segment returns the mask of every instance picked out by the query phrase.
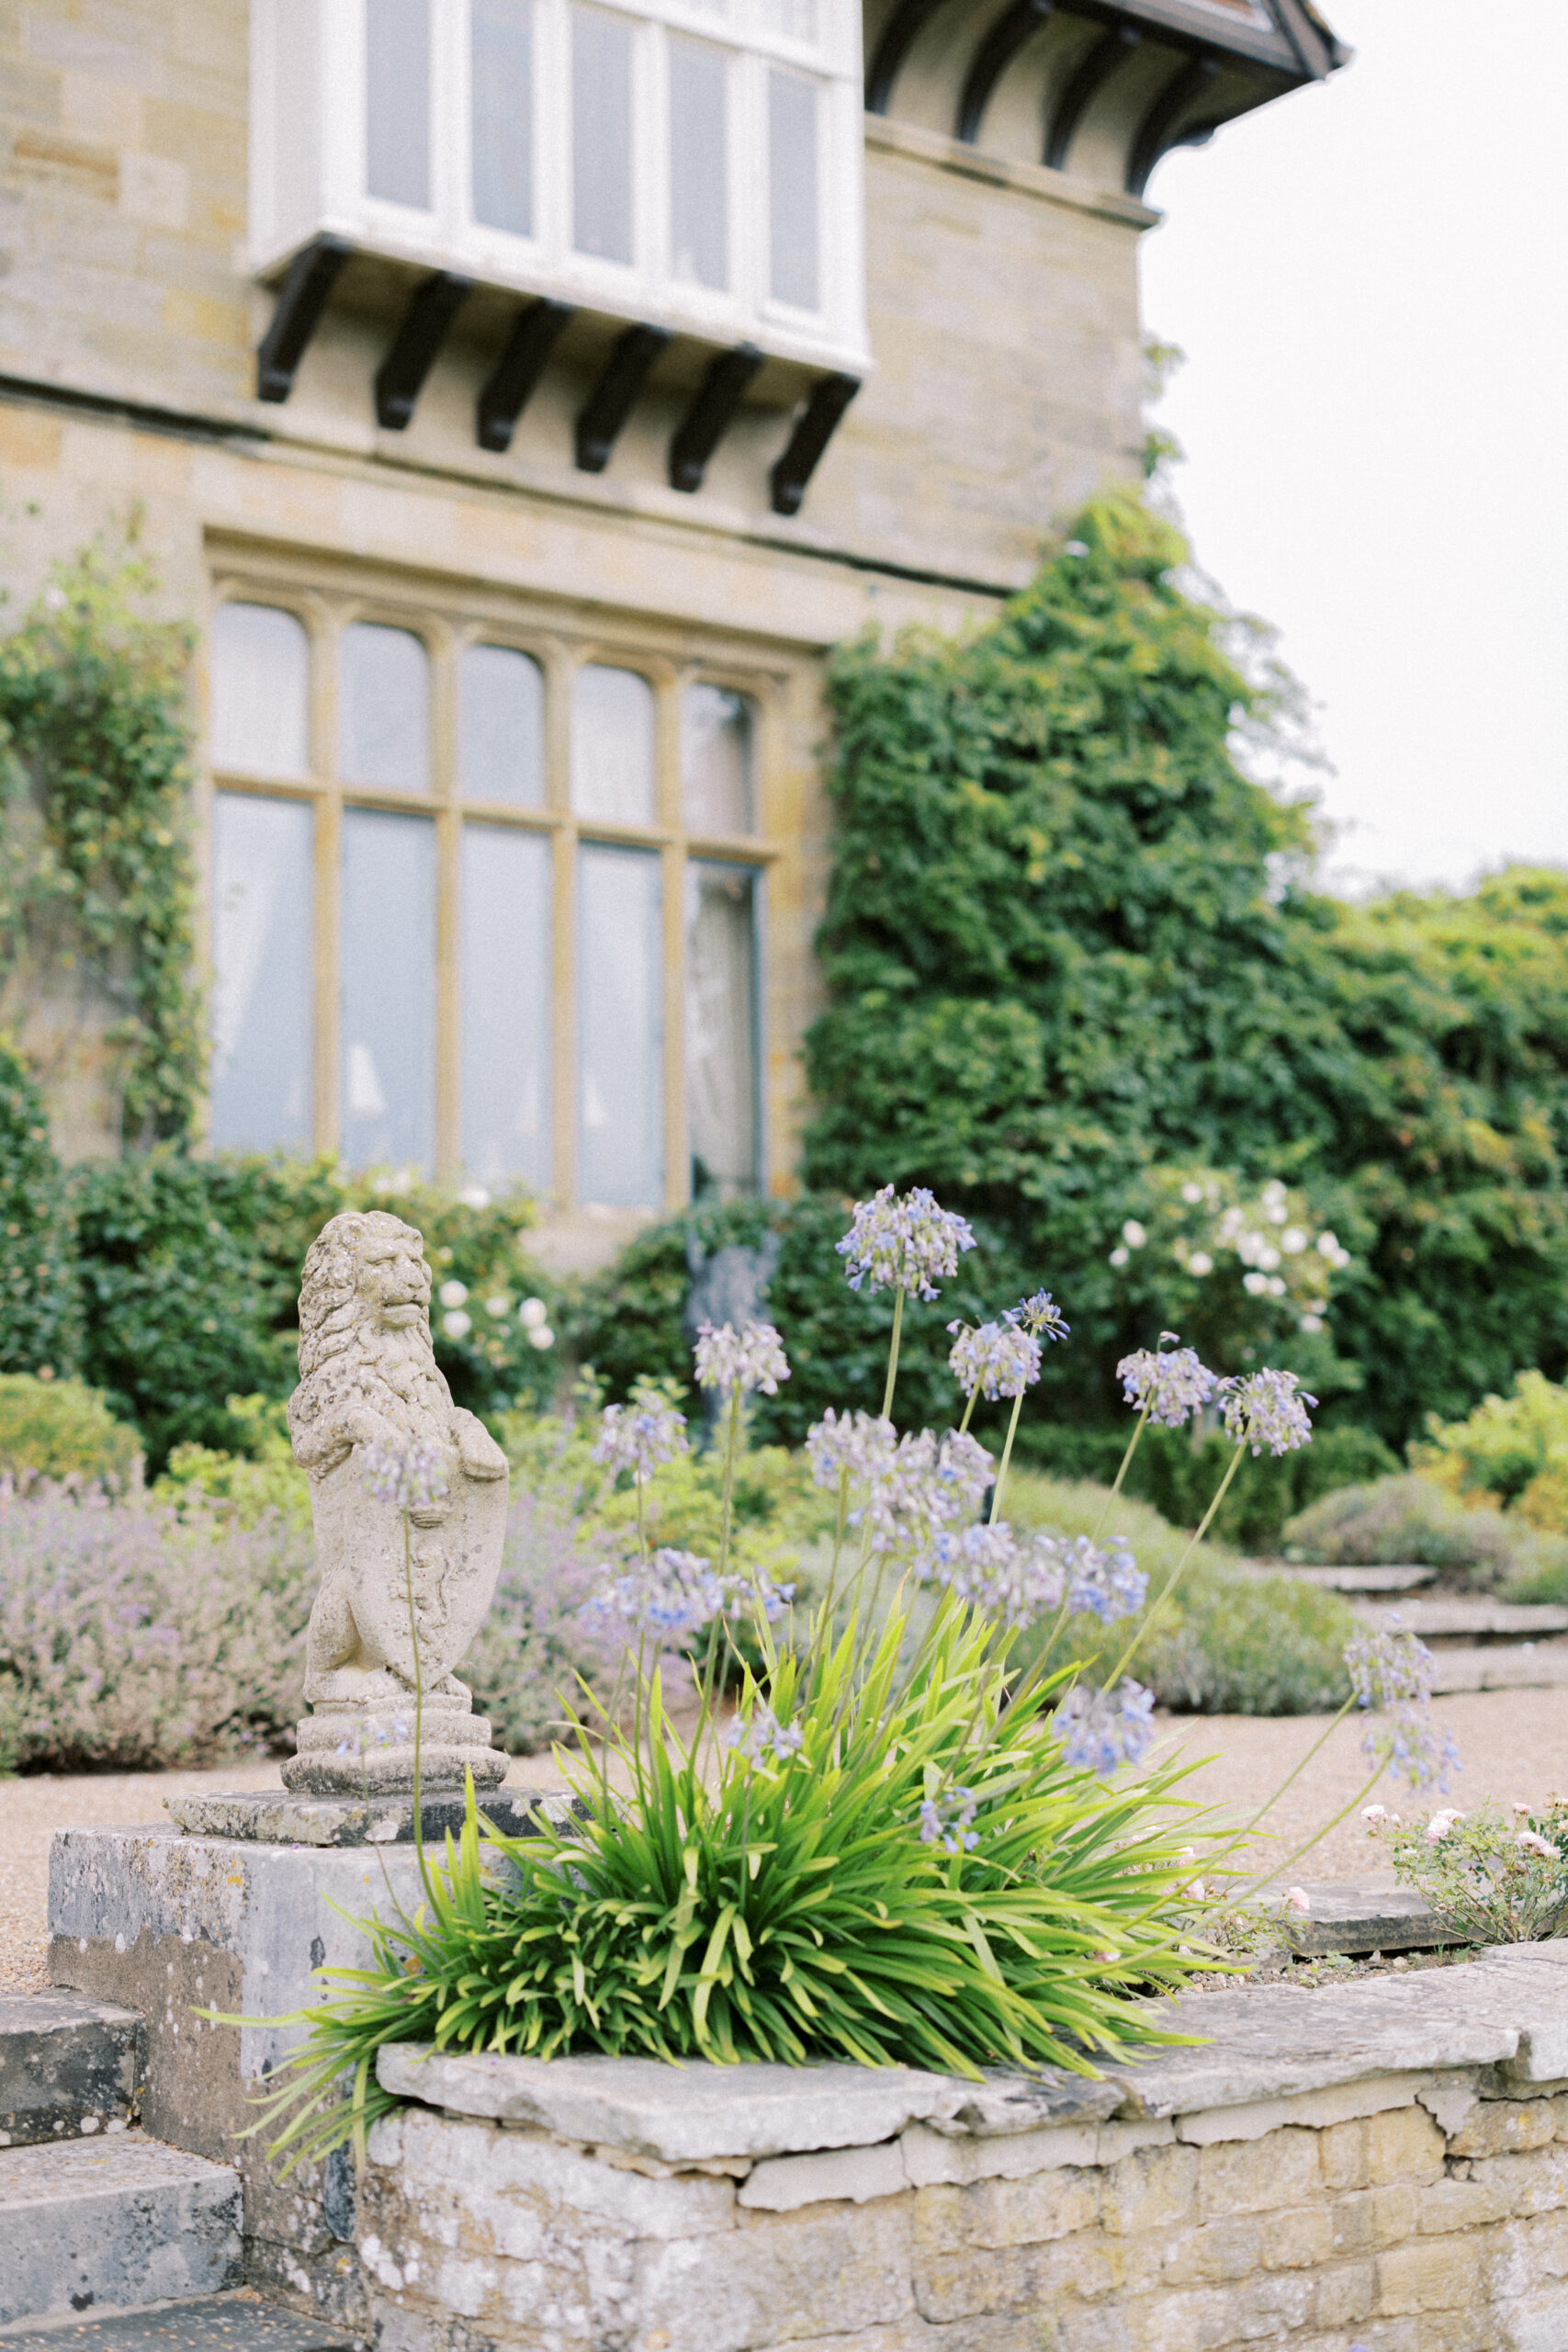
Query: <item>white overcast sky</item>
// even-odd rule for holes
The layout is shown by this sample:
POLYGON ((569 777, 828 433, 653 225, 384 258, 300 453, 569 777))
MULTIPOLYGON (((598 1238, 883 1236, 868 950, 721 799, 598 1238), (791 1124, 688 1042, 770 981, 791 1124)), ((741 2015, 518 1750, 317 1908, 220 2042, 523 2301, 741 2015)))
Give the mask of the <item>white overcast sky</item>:
POLYGON ((1207 149, 1175 153, 1157 169, 1149 198, 1168 217, 1142 245, 1145 329, 1185 350, 1187 360, 1156 413, 1189 453, 1172 482, 1200 563, 1235 604, 1278 627, 1280 653, 1309 690, 1332 773, 1319 787, 1337 834, 1327 877, 1351 890, 1382 877, 1461 885, 1510 858, 1568 864, 1568 0, 1323 0, 1325 12, 1357 57, 1325 86, 1300 91, 1222 130, 1207 149))

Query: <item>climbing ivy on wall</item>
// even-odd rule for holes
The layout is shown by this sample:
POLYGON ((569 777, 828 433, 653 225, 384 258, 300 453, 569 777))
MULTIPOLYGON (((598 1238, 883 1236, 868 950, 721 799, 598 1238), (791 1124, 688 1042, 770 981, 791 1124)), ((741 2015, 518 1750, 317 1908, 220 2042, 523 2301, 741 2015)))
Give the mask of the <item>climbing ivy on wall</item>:
POLYGON ((116 539, 103 539, 59 565, 17 628, 0 642, 0 786, 5 816, 0 937, 6 970, 80 962, 117 1011, 107 1041, 119 1054, 120 1137, 128 1147, 187 1136, 205 1077, 199 1001, 193 972, 194 866, 189 840, 190 751, 184 716, 185 678, 193 645, 188 628, 154 617, 155 573, 137 547, 134 522, 116 539))
POLYGON ((808 1041, 814 1109, 805 1156, 807 1182, 836 1195, 924 1182, 995 1233, 1027 1287, 1048 1282, 1070 1306, 1075 1342, 1047 1359, 1046 1406, 1061 1420, 1091 1422, 1114 1412, 1113 1363, 1126 1346, 1153 1343, 1161 1311, 1137 1291, 1138 1250, 1174 1170, 1229 1170, 1240 1185, 1289 1184, 1348 1253, 1324 1331, 1304 1321, 1282 1356, 1340 1417, 1400 1445, 1435 1411, 1454 1419, 1526 1364, 1559 1378, 1568 1359, 1568 874, 1511 869, 1465 893, 1397 894, 1365 907, 1343 906, 1311 888, 1311 815, 1253 780, 1235 759, 1237 735, 1279 726, 1279 707, 1235 666, 1230 627, 1184 591, 1179 536, 1131 499, 1100 500, 993 626, 956 639, 913 632, 888 648, 866 638, 837 656, 829 686, 836 730, 834 864, 819 945, 829 1003, 808 1041))

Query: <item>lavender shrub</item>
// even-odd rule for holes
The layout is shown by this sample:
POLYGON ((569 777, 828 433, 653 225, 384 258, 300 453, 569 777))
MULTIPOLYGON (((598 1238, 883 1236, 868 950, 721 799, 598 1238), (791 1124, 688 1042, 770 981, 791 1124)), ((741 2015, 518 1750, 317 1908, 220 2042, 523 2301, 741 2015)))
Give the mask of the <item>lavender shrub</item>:
POLYGON ((610 1620, 599 1624, 581 1612, 607 1573, 604 1530, 589 1527, 552 1498, 514 1492, 501 1571, 491 1612, 461 1670, 474 1690, 476 1709, 490 1717, 497 1741, 514 1754, 537 1751, 570 1731, 558 1692, 571 1692, 580 1674, 597 1689, 613 1680, 626 1643, 610 1620))
POLYGON ((40 1483, 24 1490, 0 1486, 0 1761, 13 1770, 158 1768, 277 1745, 302 1712, 304 1634, 313 1584, 310 1537, 276 1512, 247 1528, 206 1510, 177 1510, 109 1500, 95 1488, 79 1497, 40 1483))

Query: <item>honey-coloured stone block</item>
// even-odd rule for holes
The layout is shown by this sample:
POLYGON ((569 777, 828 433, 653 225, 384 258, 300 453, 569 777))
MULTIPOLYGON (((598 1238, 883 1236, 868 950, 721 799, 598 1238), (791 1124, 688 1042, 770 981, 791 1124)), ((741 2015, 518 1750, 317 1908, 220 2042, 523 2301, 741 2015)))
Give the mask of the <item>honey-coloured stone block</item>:
POLYGON ((1263 2211, 1300 2204, 1322 2191, 1316 2134, 1304 2129, 1288 2128, 1254 2142, 1219 2143, 1206 2147, 1201 2152, 1200 2204, 1204 2219, 1228 2213, 1263 2211))

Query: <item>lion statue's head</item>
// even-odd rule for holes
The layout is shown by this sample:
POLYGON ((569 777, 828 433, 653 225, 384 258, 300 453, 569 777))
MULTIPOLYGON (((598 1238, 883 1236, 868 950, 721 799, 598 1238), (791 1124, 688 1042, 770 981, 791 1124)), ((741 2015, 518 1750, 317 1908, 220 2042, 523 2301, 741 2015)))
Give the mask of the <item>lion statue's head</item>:
POLYGON ((297 1457, 310 1466, 325 1453, 342 1453, 350 1418, 368 1410, 405 1435, 448 1445, 453 1442, 451 1392, 434 1360, 428 1317, 431 1279, 420 1232, 388 1212, 343 1213, 327 1223, 306 1256, 299 1299, 299 1386, 289 1403, 288 1419, 297 1457))

